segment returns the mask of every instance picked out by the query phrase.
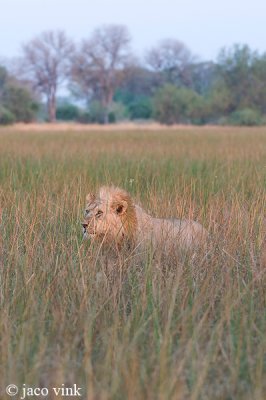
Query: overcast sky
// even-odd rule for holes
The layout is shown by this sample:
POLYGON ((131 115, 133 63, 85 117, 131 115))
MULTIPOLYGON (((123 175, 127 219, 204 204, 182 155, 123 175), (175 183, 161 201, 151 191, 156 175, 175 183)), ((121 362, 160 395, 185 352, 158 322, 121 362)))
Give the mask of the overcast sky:
POLYGON ((235 43, 247 43, 253 48, 262 52, 266 51, 266 0, 224 0, 220 1, 210 0, 0 0, 0 57, 15 57, 19 55, 21 43, 26 42, 35 35, 45 30, 56 29, 64 29, 75 41, 90 35, 93 29, 102 24, 116 23, 128 25, 132 38, 132 47, 138 54, 142 55, 146 49, 155 44, 162 38, 175 38, 184 42, 194 54, 198 55, 200 59, 215 59, 219 49, 223 46, 229 46, 235 43))

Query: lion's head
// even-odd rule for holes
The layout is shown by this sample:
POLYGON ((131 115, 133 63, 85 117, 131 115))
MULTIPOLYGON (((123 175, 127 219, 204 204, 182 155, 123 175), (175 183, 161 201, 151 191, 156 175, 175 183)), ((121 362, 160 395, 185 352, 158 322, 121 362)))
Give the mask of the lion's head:
POLYGON ((82 223, 84 236, 93 239, 97 239, 101 241, 115 242, 119 243, 125 238, 133 237, 137 222, 135 208, 132 199, 128 193, 121 189, 113 187, 101 187, 97 194, 88 194, 85 201, 87 202, 84 214, 84 222, 82 223))

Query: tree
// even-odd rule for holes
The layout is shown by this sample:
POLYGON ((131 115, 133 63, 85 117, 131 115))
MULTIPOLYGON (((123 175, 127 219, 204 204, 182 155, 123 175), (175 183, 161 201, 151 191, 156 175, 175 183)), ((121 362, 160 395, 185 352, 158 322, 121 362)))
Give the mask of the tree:
POLYGON ((247 45, 241 45, 237 44, 229 48, 223 48, 220 52, 218 58, 217 70, 218 74, 209 95, 214 113, 219 114, 224 116, 229 115, 229 123, 237 121, 241 119, 245 123, 254 119, 257 115, 266 113, 266 54, 261 55, 256 51, 251 50, 247 45))
POLYGON ((88 102, 92 100, 99 100, 104 110, 104 122, 107 123, 108 121, 109 110, 113 100, 115 90, 123 79, 124 69, 131 59, 129 51, 130 36, 126 27, 119 25, 108 25, 95 30, 90 38, 83 41, 80 49, 73 59, 72 72, 72 77, 79 95, 85 97, 88 102))
POLYGON ((191 86, 191 74, 190 67, 193 62, 194 58, 189 50, 184 43, 178 40, 172 39, 166 39, 161 41, 158 45, 149 50, 146 56, 146 63, 155 71, 160 74, 162 83, 169 83, 180 86, 191 86))
POLYGON ((150 119, 152 115, 152 102, 150 98, 148 97, 143 97, 139 96, 137 99, 129 104, 128 108, 130 119, 150 119))
POLYGON ((0 93, 1 123, 8 123, 4 121, 13 122, 18 121, 29 122, 33 120, 38 109, 38 103, 32 92, 30 90, 25 84, 9 74, 5 68, 0 66, 0 93), (12 115, 12 118, 9 116, 12 115))
POLYGON ((155 72, 143 67, 139 65, 132 65, 125 71, 125 75, 123 80, 115 92, 114 100, 120 102, 124 104, 128 110, 130 119, 147 119, 151 117, 152 109, 151 104, 151 100, 155 92, 159 87, 158 77, 155 72))
POLYGON ((218 77, 218 73, 216 64, 211 61, 207 62, 199 62, 191 64, 190 66, 191 82, 192 80, 191 88, 199 94, 204 96, 209 93, 213 85, 216 81, 218 77))
POLYGON ((213 84, 209 91, 205 97, 207 103, 209 107, 209 117, 212 122, 218 121, 220 117, 230 114, 231 111, 234 107, 231 90, 225 83, 223 79, 220 76, 213 84))
POLYGON ((231 105, 229 112, 234 112, 235 110, 252 106, 254 95, 254 77, 252 71, 252 67, 255 60, 258 56, 256 52, 254 52, 246 45, 241 45, 237 44, 232 47, 227 49, 223 47, 218 56, 218 69, 222 82, 219 84, 225 85, 231 95, 230 103, 231 105))
POLYGON ((75 105, 68 102, 65 102, 57 106, 56 112, 56 116, 58 120, 65 121, 74 121, 78 120, 80 113, 80 112, 79 108, 75 105))
POLYGON ((176 123, 201 123, 204 116, 204 99, 192 90, 185 88, 178 88, 173 85, 168 84, 158 90, 154 98, 154 116, 159 122, 164 123, 170 125, 176 123))
POLYGON ((266 114, 266 52, 259 57, 256 57, 254 61, 252 66, 253 84, 253 106, 259 110, 264 114, 266 114))
POLYGON ((28 89, 13 82, 6 85, 3 94, 2 100, 4 105, 15 117, 16 121, 20 121, 28 123, 33 120, 38 109, 38 104, 28 89))
POLYGON ((1 97, 3 90, 4 87, 7 82, 8 78, 8 74, 6 68, 5 68, 1 66, 0 67, 0 99, 1 101, 1 97))
POLYGON ((51 123, 56 120, 56 95, 58 87, 60 86, 66 77, 69 71, 69 61, 74 49, 73 43, 67 37, 63 31, 47 31, 34 38, 27 44, 23 46, 24 62, 24 69, 27 75, 32 81, 35 89, 45 96, 47 104, 48 119, 51 123))
POLYGON ((9 110, 4 107, 3 108, 0 104, 0 125, 6 125, 13 124, 15 121, 15 117, 9 110))

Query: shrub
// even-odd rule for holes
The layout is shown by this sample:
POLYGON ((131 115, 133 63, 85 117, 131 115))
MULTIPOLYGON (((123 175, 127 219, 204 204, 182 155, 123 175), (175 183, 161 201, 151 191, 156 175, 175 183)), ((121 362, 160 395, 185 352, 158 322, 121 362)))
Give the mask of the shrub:
POLYGON ((92 122, 91 120, 91 116, 89 112, 90 111, 83 110, 79 112, 79 115, 77 120, 78 122, 83 124, 87 124, 92 122))
POLYGON ((228 120, 230 125, 247 126, 257 126, 262 124, 262 119, 260 113, 256 110, 248 108, 244 109, 233 112, 229 117, 228 120))
POLYGON ((58 120, 65 121, 73 121, 78 120, 79 116, 79 109, 78 107, 74 105, 69 103, 65 103, 60 106, 57 107, 56 113, 56 117, 58 120))
MULTIPOLYGON (((95 123, 104 124, 105 122, 106 110, 103 106, 99 101, 93 101, 90 105, 89 110, 81 112, 78 120, 82 123, 95 123)), ((114 123, 121 120, 125 119, 127 115, 126 108, 122 103, 113 102, 109 108, 108 113, 108 123, 114 123)))
POLYGON ((203 98, 191 89, 183 88, 177 88, 176 86, 168 84, 159 89, 155 95, 153 103, 153 110, 154 118, 158 120, 159 122, 167 124, 182 123, 196 123, 196 124, 204 122, 205 104, 203 98))
MULTIPOLYGON (((106 110, 99 101, 92 101, 88 110, 79 110, 77 121, 84 124, 91 123, 95 123, 104 124, 105 122, 106 110)), ((108 117, 108 123, 114 123, 118 121, 124 120, 127 116, 127 110, 125 106, 121 103, 113 102, 109 108, 108 117)))
POLYGON ((98 101, 93 101, 90 105, 89 111, 90 117, 90 122, 94 123, 98 123, 103 124, 105 120, 105 110, 101 103, 98 101))
POLYGON ((133 102, 128 106, 130 119, 150 119, 152 115, 152 105, 150 99, 151 98, 140 98, 133 102))
POLYGON ((12 83, 5 86, 2 102, 6 109, 7 109, 15 116, 15 120, 24 122, 28 123, 34 120, 36 112, 38 111, 38 103, 37 103, 28 89, 17 85, 12 83))
POLYGON ((238 110, 232 113, 228 116, 224 116, 220 117, 217 122, 220 125, 245 126, 253 126, 266 125, 266 121, 265 117, 260 114, 257 110, 250 109, 246 108, 248 109, 238 110))
POLYGON ((113 123, 124 120, 126 119, 128 115, 126 107, 121 103, 119 102, 113 102, 110 107, 109 110, 108 119, 109 123, 113 123))
POLYGON ((79 122, 85 124, 91 123, 95 123, 104 124, 105 110, 99 101, 94 101, 90 103, 90 105, 89 109, 85 110, 79 110, 79 114, 77 120, 79 122))
POLYGON ((16 119, 13 113, 11 112, 7 109, 3 107, 0 107, 0 125, 9 125, 14 123, 16 119))

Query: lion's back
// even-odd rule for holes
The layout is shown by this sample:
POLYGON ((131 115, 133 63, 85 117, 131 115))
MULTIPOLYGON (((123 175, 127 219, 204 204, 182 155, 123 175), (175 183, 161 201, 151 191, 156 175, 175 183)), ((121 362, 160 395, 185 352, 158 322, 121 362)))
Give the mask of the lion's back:
POLYGON ((172 219, 159 219, 155 218, 153 221, 153 227, 155 238, 159 241, 169 242, 173 242, 187 248, 193 247, 198 245, 206 240, 208 235, 206 230, 201 224, 197 222, 192 220, 172 219))

